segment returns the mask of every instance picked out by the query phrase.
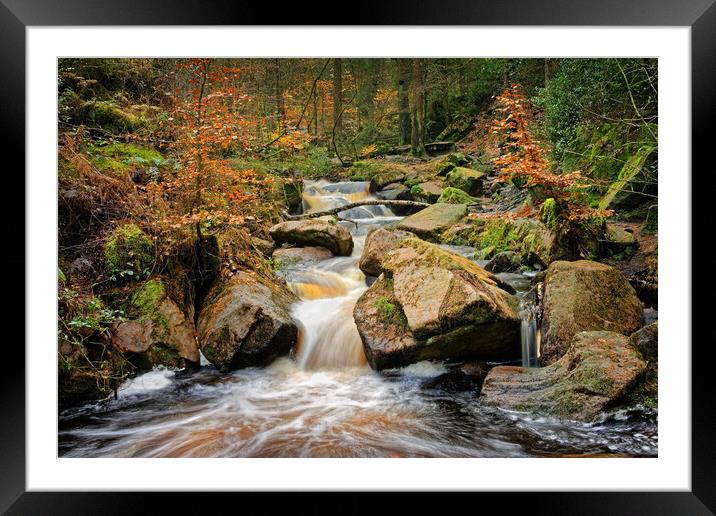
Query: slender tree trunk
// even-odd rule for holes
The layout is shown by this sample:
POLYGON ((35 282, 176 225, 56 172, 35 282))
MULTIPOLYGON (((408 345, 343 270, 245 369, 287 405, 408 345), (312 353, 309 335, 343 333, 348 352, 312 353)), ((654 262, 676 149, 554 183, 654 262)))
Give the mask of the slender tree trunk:
POLYGON ((334 58, 333 63, 333 123, 337 134, 340 134, 342 130, 342 125, 341 116, 343 109, 343 102, 342 93, 343 89, 342 82, 342 58, 334 58))
POLYGON ((422 60, 418 58, 412 60, 412 72, 410 90, 411 133, 411 151, 414 156, 425 156, 426 154, 424 143, 425 98, 424 94, 423 71, 422 60))
POLYGON ((410 61, 407 59, 397 59, 398 71, 399 122, 400 130, 400 144, 403 145, 410 143, 411 139, 410 103, 409 98, 410 72, 410 61))
POLYGON ((282 131, 285 126, 285 105, 283 97, 283 91, 282 89, 280 61, 277 57, 274 61, 275 65, 275 94, 276 108, 277 130, 278 132, 282 131))

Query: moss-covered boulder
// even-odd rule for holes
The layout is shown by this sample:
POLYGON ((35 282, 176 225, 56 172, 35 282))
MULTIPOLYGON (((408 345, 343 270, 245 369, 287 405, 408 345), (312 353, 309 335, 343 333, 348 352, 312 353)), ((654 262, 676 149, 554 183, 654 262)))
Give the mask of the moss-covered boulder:
POLYGON ((297 342, 298 329, 290 313, 290 305, 299 300, 284 284, 261 277, 249 272, 239 271, 232 277, 215 285, 206 298, 199 316, 198 329, 200 346, 205 357, 220 370, 225 371, 246 367, 269 365, 276 357, 288 355, 297 342))
POLYGON ((349 256, 353 249, 353 242, 350 232, 340 225, 321 219, 308 219, 304 220, 287 221, 277 224, 270 229, 270 235, 277 244, 287 243, 299 246, 311 246, 324 247, 330 250, 334 255, 349 256))
POLYGON ((453 245, 466 245, 475 247, 480 258, 487 259, 498 253, 506 251, 514 252, 522 264, 533 266, 545 267, 553 260, 561 257, 563 253, 558 244, 555 234, 542 223, 534 219, 519 218, 517 219, 476 219, 464 224, 456 225, 448 228, 439 238, 442 243, 453 245))
POLYGON ((426 359, 442 360, 446 359, 457 360, 472 358, 503 360, 518 358, 520 354, 519 343, 520 322, 517 299, 501 287, 509 288, 474 262, 416 238, 410 238, 403 241, 382 260, 383 275, 359 298, 354 310, 354 317, 369 362, 374 369, 400 367, 426 359))
POLYGON ((471 195, 481 195, 483 188, 483 181, 487 173, 463 167, 457 167, 447 173, 446 180, 446 184, 452 187, 457 188, 471 195))
POLYGON ((405 185, 398 183, 392 183, 387 185, 381 190, 376 193, 376 196, 381 199, 388 200, 408 200, 411 198, 410 191, 405 185))
POLYGON ((448 187, 443 190, 443 192, 438 199, 436 203, 461 204, 472 204, 478 201, 476 198, 471 196, 464 191, 460 189, 451 187, 448 187))
POLYGON ((133 319, 118 323, 113 330, 111 336, 112 345, 121 352, 131 356, 131 362, 143 369, 147 369, 157 365, 180 367, 187 363, 199 364, 199 352, 195 337, 195 327, 193 317, 193 308, 185 311, 168 295, 164 282, 160 279, 151 279, 130 295, 127 312, 133 319))
POLYGON ((146 123, 143 117, 138 116, 121 108, 115 103, 108 101, 90 101, 83 104, 82 109, 82 116, 84 121, 89 125, 98 126, 112 133, 119 133, 138 129, 146 123))
POLYGON ((436 203, 444 190, 442 181, 436 180, 431 181, 422 182, 411 187, 410 192, 412 197, 420 201, 430 203, 436 203))
POLYGON ((575 334, 584 331, 603 330, 628 335, 640 328, 643 322, 643 307, 634 290, 623 273, 612 267, 601 263, 585 260, 571 262, 557 261, 550 264, 545 279, 545 291, 543 305, 543 316, 541 358, 542 364, 551 364, 560 359, 567 350, 575 334))
POLYGON ((439 203, 428 207, 404 219, 397 224, 396 228, 413 233, 423 239, 434 242, 438 242, 442 234, 450 227, 456 224, 467 215, 467 206, 463 204, 457 204, 439 203))
POLYGON ((554 416, 586 422, 592 421, 604 411, 626 401, 629 393, 643 376, 647 365, 637 351, 630 346, 627 337, 617 333, 605 331, 593 331, 576 333, 566 354, 556 362, 544 368, 526 368, 511 366, 499 366, 492 369, 484 381, 480 398, 483 403, 506 409, 554 416))
POLYGON ((136 280, 146 277, 149 273, 155 260, 154 243, 136 224, 125 224, 116 227, 108 236, 104 245, 104 252, 106 271, 109 276, 119 280, 136 280))
POLYGON ((413 233, 396 229, 378 228, 369 232, 366 238, 362 255, 359 263, 359 267, 364 274, 371 276, 378 277, 382 272, 382 267, 381 263, 386 254, 397 246, 401 242, 409 238, 414 237, 413 233))

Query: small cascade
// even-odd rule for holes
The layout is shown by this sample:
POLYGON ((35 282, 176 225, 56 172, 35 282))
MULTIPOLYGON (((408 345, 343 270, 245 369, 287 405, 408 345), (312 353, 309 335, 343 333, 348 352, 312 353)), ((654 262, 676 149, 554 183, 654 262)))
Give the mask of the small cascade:
POLYGON ((539 367, 540 346, 541 338, 541 313, 540 304, 542 284, 540 282, 535 288, 531 290, 521 299, 520 306, 521 330, 521 345, 522 367, 539 367))

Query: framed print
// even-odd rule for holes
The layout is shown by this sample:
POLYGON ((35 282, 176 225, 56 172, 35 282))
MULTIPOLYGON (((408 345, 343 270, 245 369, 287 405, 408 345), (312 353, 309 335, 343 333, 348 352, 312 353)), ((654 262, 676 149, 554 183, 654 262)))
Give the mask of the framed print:
POLYGON ((63 3, 2 1, 4 140, 13 156, 24 146, 26 334, 4 382, 2 506, 9 514, 118 512, 148 491, 464 491, 497 497, 504 491, 525 492, 566 513, 710 513, 713 509, 713 406, 706 381, 707 345, 694 331, 709 304, 695 301, 691 275, 710 269, 692 249, 692 207, 707 204, 694 172, 709 148, 706 133, 713 106, 713 35, 716 13, 711 1, 618 4, 521 2, 506 11, 498 2, 376 9, 362 5, 351 26, 321 25, 294 15, 295 6, 271 16, 272 23, 307 24, 262 26, 271 6, 144 2, 141 7, 77 1, 63 3))

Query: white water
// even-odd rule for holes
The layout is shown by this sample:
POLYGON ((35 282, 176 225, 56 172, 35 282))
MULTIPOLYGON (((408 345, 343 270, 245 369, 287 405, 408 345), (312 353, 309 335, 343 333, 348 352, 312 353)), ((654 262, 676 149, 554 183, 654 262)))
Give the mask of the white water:
MULTIPOLYGON (((480 405, 477 392, 428 387, 425 382, 448 371, 444 364, 423 362, 400 369, 376 373, 367 366, 352 314, 355 301, 367 289, 365 278, 357 266, 369 228, 397 220, 389 210, 375 205, 340 214, 354 219, 356 224, 344 223, 354 236, 354 251, 350 257, 336 257, 307 268, 297 265, 282 272, 301 301, 292 308, 300 327, 300 341, 293 357, 279 359, 267 368, 248 368, 225 375, 208 366, 194 372, 157 369, 125 382, 116 399, 67 411, 60 418, 60 456, 71 457, 517 457, 574 454, 617 454, 654 456, 657 448, 656 425, 647 416, 626 414, 623 419, 587 425, 494 410, 480 405)), ((367 183, 332 184, 321 182, 306 185, 305 208, 315 210, 344 205, 369 196, 367 183)), ((500 277, 522 291, 528 287, 529 278, 508 273, 500 277)), ((472 257, 472 249, 455 247, 450 250, 472 257)))

